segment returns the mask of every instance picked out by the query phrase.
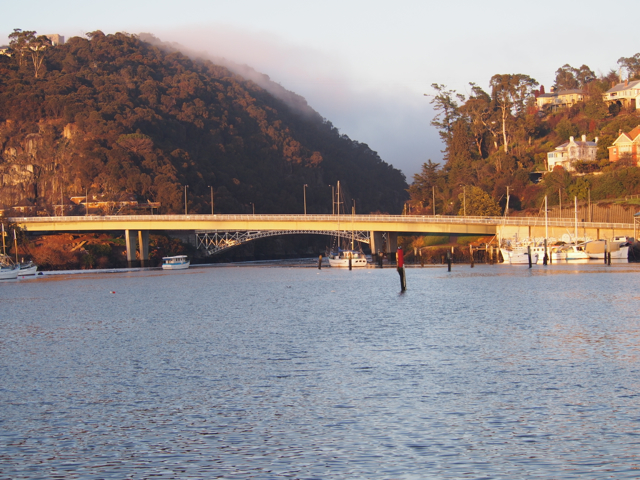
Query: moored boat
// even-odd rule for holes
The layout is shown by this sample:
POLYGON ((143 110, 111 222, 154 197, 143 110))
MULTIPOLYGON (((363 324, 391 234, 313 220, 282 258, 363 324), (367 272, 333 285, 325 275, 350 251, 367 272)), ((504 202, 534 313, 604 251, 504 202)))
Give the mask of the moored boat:
POLYGON ((593 241, 586 244, 586 252, 591 259, 604 259, 606 254, 610 253, 612 259, 627 259, 629 252, 629 245, 626 237, 615 237, 612 241, 600 240, 593 241))
POLYGON ((589 259, 589 255, 587 253, 585 249, 586 244, 570 244, 563 247, 566 257, 564 258, 568 261, 573 260, 582 260, 589 259))
POLYGON ((167 257, 163 257, 163 261, 162 268, 166 270, 173 270, 188 269, 190 265, 190 261, 186 255, 179 255, 177 256, 167 257))
POLYGON ((348 250, 338 249, 338 252, 330 252, 327 256, 330 267, 349 267, 349 262, 351 259, 351 267, 366 267, 367 263, 367 260, 363 252, 356 250, 348 250))
POLYGON ((515 264, 529 264, 529 256, 530 254, 531 259, 531 263, 534 264, 538 262, 538 257, 539 257, 537 252, 531 252, 529 255, 529 250, 527 247, 514 247, 510 248, 502 248, 500 249, 504 262, 504 263, 515 264))
POLYGON ((19 265, 19 276, 23 276, 36 275, 37 271, 37 265, 30 261, 26 261, 28 262, 20 262, 19 265))
POLYGON ((18 276, 19 266, 14 263, 11 258, 5 255, 0 255, 0 280, 9 279, 16 279, 18 276))

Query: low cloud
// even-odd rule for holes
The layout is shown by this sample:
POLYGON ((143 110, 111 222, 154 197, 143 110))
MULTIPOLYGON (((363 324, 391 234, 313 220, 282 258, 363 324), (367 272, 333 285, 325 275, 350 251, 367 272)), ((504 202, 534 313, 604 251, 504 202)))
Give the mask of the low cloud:
MULTIPOLYGON (((273 34, 247 31, 223 25, 208 27, 154 31, 154 35, 164 42, 174 42, 185 47, 193 54, 225 64, 242 75, 260 83, 262 73, 283 87, 283 91, 290 91, 303 97, 311 108, 328 120, 344 134, 355 140, 368 144, 386 162, 402 170, 409 180, 428 159, 440 161, 442 147, 436 131, 429 125, 433 112, 426 98, 422 94, 403 85, 379 84, 377 80, 354 70, 339 52, 329 53, 310 48, 293 45, 273 34)), ((282 92, 274 92, 277 96, 282 97, 282 92)))

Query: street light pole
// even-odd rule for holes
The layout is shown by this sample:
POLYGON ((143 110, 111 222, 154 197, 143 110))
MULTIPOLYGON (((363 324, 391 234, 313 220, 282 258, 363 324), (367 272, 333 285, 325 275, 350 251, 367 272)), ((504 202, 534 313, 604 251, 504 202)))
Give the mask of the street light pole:
POLYGON ((307 215, 306 202, 306 187, 309 185, 305 184, 303 185, 303 189, 304 207, 304 213, 305 217, 307 215))
POLYGON ((187 207, 187 189, 188 185, 185 185, 185 194, 184 192, 185 200, 185 214, 186 216, 188 212, 187 207))
POLYGON ((211 213, 213 216, 214 212, 214 197, 213 186, 209 186, 211 190, 211 213))

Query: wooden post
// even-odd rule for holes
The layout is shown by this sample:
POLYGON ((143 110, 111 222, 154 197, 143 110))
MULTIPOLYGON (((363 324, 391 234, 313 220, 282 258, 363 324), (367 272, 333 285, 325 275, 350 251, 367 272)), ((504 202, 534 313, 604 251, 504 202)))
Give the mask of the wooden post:
POLYGON ((322 266, 322 255, 319 255, 318 264, 318 269, 321 270, 322 266))
POLYGON ((447 252, 447 258, 448 272, 451 272, 452 260, 452 256, 450 252, 447 252))
POLYGON ((544 250, 543 265, 547 265, 548 263, 548 257, 547 248, 548 250, 547 244, 547 240, 545 237, 544 242, 544 250))
POLYGON ((352 269, 352 255, 353 254, 349 253, 348 264, 348 268, 350 272, 352 269))
POLYGON ((527 249, 528 260, 529 268, 532 268, 531 249, 531 248, 532 247, 528 246, 527 249))
POLYGON ((470 247, 470 267, 473 268, 474 268, 474 261, 473 248, 470 244, 469 249, 470 247))
POLYGON ((605 239, 604 252, 604 264, 607 265, 607 242, 605 239))

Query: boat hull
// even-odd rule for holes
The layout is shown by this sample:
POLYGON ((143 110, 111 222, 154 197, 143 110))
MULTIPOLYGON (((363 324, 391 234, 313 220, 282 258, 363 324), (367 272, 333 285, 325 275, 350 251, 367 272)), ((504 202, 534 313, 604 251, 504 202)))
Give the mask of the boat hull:
POLYGON ((11 269, 9 268, 4 268, 0 269, 0 280, 11 279, 16 279, 18 276, 19 271, 19 267, 15 266, 17 267, 11 269))
MULTIPOLYGON (((505 263, 514 264, 529 264, 529 255, 527 251, 516 250, 500 249, 505 263)), ((531 263, 534 264, 538 262, 538 253, 534 252, 531 255, 531 263)))
POLYGON ((19 276, 25 276, 36 275, 37 271, 37 265, 32 264, 24 267, 21 266, 19 270, 19 276))
POLYGON ((190 266, 190 262, 185 262, 187 263, 175 264, 163 264, 162 267, 163 270, 179 270, 188 269, 190 266))

